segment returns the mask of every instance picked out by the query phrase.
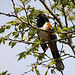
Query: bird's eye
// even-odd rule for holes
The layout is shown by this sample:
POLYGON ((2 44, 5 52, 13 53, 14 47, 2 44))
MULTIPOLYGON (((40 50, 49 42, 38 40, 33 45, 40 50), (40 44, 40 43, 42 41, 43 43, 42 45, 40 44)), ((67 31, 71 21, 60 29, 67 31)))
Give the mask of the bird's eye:
POLYGON ((41 17, 43 16, 42 14, 41 17))

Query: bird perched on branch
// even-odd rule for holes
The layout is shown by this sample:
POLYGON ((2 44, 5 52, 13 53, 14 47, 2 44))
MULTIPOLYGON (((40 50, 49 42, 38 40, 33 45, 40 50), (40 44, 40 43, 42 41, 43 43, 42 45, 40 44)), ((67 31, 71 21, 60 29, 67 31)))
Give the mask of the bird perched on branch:
MULTIPOLYGON (((60 57, 57 46, 56 41, 51 41, 54 40, 57 38, 55 34, 52 34, 52 32, 45 32, 47 31, 46 30, 50 30, 53 31, 51 24, 50 24, 48 19, 46 15, 44 14, 39 14, 37 17, 37 27, 40 29, 45 30, 46 31, 40 31, 42 30, 39 31, 38 36, 40 40, 41 38, 42 42, 44 42, 48 41, 48 44, 49 46, 54 59, 55 59, 56 65, 57 70, 62 71, 60 70, 64 70, 64 65, 61 59, 60 61, 60 58, 62 57, 60 57)), ((42 43, 41 46, 44 52, 46 52, 47 48, 47 44, 46 43, 42 43)))

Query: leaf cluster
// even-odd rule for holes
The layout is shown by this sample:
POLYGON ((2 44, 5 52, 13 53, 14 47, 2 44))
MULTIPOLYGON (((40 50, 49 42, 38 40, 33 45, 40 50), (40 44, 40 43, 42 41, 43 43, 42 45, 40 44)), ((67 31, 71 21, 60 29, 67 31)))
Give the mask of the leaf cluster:
POLYGON ((10 75, 10 72, 9 74, 7 73, 8 71, 9 70, 5 71, 4 71, 1 73, 0 74, 1 75, 10 75))

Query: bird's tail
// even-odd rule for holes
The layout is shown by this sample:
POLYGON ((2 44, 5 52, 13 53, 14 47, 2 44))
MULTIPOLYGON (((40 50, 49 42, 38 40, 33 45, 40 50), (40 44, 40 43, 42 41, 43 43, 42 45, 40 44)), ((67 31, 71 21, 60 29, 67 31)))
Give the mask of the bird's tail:
POLYGON ((54 60, 55 58, 56 65, 56 69, 60 71, 63 70, 64 70, 64 65, 59 54, 56 44, 56 42, 49 42, 49 46, 51 50, 54 60))

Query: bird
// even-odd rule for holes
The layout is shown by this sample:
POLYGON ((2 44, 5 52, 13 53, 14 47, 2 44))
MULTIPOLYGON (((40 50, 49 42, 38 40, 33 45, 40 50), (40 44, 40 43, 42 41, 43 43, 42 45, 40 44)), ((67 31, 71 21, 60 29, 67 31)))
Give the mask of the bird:
POLYGON ((54 33, 53 35, 54 30, 51 25, 48 18, 45 14, 41 13, 38 15, 37 16, 37 26, 40 30, 41 29, 38 34, 38 38, 44 43, 40 44, 44 52, 46 52, 46 51, 48 48, 49 47, 51 51, 53 58, 54 60, 55 58, 55 64, 56 62, 55 66, 56 64, 56 68, 59 72, 60 71, 64 70, 64 65, 61 59, 57 46, 57 42, 55 41, 51 41, 57 39, 57 37, 54 33), (48 47, 46 43, 43 42, 47 42, 46 41, 48 42, 48 47), (50 31, 52 32, 47 32, 50 31), (46 32, 46 30, 47 30, 47 31, 46 32))

